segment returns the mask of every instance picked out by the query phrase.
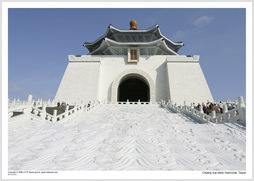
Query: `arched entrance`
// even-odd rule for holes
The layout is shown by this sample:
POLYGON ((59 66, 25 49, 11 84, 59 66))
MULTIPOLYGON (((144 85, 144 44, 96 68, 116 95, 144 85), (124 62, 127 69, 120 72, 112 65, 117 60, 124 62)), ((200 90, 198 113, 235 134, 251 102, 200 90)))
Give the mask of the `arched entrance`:
POLYGON ((118 88, 118 101, 120 102, 124 102, 128 100, 131 102, 138 102, 139 99, 142 102, 149 102, 150 100, 150 92, 148 84, 145 81, 138 77, 129 77, 123 80, 122 80, 118 88))
POLYGON ((126 80, 130 78, 138 78, 145 82, 148 85, 149 89, 149 99, 151 103, 155 103, 155 85, 151 77, 145 72, 141 70, 137 69, 129 69, 124 71, 117 76, 116 77, 112 84, 111 91, 111 101, 112 103, 116 103, 117 102, 119 97, 118 92, 119 85, 126 80))

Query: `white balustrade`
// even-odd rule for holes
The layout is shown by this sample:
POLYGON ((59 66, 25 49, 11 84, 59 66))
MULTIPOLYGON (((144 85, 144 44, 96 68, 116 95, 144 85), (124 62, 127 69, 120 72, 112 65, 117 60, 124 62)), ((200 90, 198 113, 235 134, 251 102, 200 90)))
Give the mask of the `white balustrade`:
POLYGON ((243 97, 239 97, 239 102, 238 104, 239 106, 232 110, 228 111, 227 104, 224 104, 223 107, 223 114, 216 116, 216 112, 214 111, 213 110, 211 116, 208 115, 203 112, 203 108, 201 103, 199 110, 197 110, 194 108, 192 103, 191 102, 191 106, 186 106, 185 103, 183 107, 179 106, 176 106, 176 104, 172 104, 173 101, 172 100, 165 103, 166 102, 162 100, 161 102, 161 106, 165 108, 167 108, 174 112, 179 113, 183 113, 189 116, 195 120, 201 123, 205 123, 209 122, 216 123, 235 122, 239 121, 243 123, 244 124, 246 124, 246 111, 245 104, 243 100, 243 97))
MULTIPOLYGON (((38 99, 37 106, 33 107, 32 101, 32 97, 33 96, 29 95, 27 101, 22 101, 14 99, 14 100, 8 102, 9 106, 8 115, 9 119, 12 119, 13 112, 17 111, 21 111, 25 114, 30 115, 30 114, 39 118, 54 122, 65 119, 71 116, 71 117, 81 113, 91 111, 97 107, 102 106, 100 105, 106 104, 106 100, 98 101, 91 101, 87 104, 81 104, 75 103, 73 108, 69 110, 68 104, 64 113, 57 115, 57 110, 54 110, 53 115, 46 113, 46 107, 52 105, 56 105, 56 101, 49 102, 51 101, 49 100, 45 102, 42 102, 42 99, 38 99), (42 105, 42 109, 38 109, 38 105, 42 105)), ((183 106, 179 106, 171 100, 167 102, 163 100, 161 101, 160 105, 173 111, 173 112, 186 114, 195 120, 202 123, 210 122, 217 123, 232 122, 240 121, 245 124, 246 120, 246 110, 244 101, 242 97, 238 97, 238 107, 228 111, 227 104, 223 104, 223 114, 216 116, 216 112, 212 110, 211 116, 203 113, 203 108, 201 104, 200 110, 195 110, 193 103, 188 107, 185 102, 183 106)), ((118 105, 148 105, 153 104, 150 102, 142 102, 139 100, 136 102, 131 102, 128 100, 125 102, 117 102, 118 105)), ((236 104, 235 102, 231 102, 231 104, 236 104)), ((79 102, 84 103, 84 100, 79 102)), ((226 103, 230 103, 229 101, 226 103)))
MULTIPOLYGON (((95 108, 105 103, 105 100, 98 102, 100 101, 93 100, 95 101, 90 101, 89 106, 88 106, 84 104, 79 104, 75 103, 74 108, 69 110, 69 106, 66 107, 66 111, 60 115, 57 116, 57 114, 56 109, 53 114, 53 115, 48 114, 46 111, 46 107, 49 106, 56 105, 56 101, 52 101, 52 103, 50 100, 43 102, 42 99, 37 99, 39 100, 35 101, 32 99, 32 95, 28 95, 27 101, 20 101, 20 99, 11 101, 8 98, 8 118, 12 120, 14 112, 20 112, 27 115, 35 116, 35 117, 55 122, 64 119, 69 116, 75 116, 75 115, 84 111, 90 111, 95 108), (41 109, 38 108, 41 107, 41 109)), ((84 102, 83 100, 82 103, 84 102)))
POLYGON ((129 102, 129 100, 125 101, 127 102, 117 102, 118 105, 149 105, 152 103, 150 102, 141 102, 140 100, 136 102, 129 102))

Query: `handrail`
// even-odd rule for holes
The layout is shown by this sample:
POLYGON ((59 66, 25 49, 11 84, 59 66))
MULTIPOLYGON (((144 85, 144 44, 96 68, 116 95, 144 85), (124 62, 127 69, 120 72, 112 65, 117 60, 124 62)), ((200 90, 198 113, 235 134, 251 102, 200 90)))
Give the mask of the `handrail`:
POLYGON ((215 111, 212 111, 212 116, 206 114, 201 111, 197 110, 193 107, 185 105, 183 106, 178 106, 170 101, 167 102, 162 100, 161 102, 161 106, 170 110, 177 113, 181 113, 185 114, 189 116, 196 121, 202 123, 208 123, 208 122, 220 124, 220 123, 233 122, 240 122, 244 125, 246 125, 246 110, 244 102, 242 97, 239 97, 239 106, 229 111, 227 109, 227 104, 224 104, 224 112, 220 115, 216 116, 215 111))
POLYGON ((75 103, 75 104, 73 108, 69 110, 69 106, 66 106, 65 112, 61 113, 62 114, 57 115, 57 110, 54 110, 54 111, 53 115, 46 112, 46 107, 48 106, 52 106, 52 105, 56 106, 56 102, 54 101, 46 101, 38 100, 35 105, 34 103, 35 101, 31 101, 31 95, 28 96, 28 101, 16 101, 14 98, 14 101, 9 101, 8 104, 10 105, 8 111, 9 120, 13 120, 13 113, 16 112, 20 111, 24 114, 21 115, 25 115, 35 117, 40 119, 47 120, 53 122, 59 121, 83 112, 87 112, 92 110, 101 105, 105 104, 105 101, 90 101, 86 104, 85 105, 82 101, 80 104, 75 103), (40 106, 41 108, 38 107, 40 106))
POLYGON ((116 103, 119 105, 150 105, 153 103, 149 102, 142 102, 138 101, 136 102, 137 101, 133 102, 125 101, 127 102, 123 101, 120 101, 116 103))
POLYGON ((86 104, 77 105, 77 103, 72 109, 68 110, 68 106, 65 111, 66 112, 60 113, 62 114, 57 115, 57 110, 54 110, 54 111, 53 115, 46 113, 46 107, 45 107, 41 109, 36 108, 32 108, 32 112, 31 113, 32 115, 43 119, 48 120, 52 122, 54 122, 66 119, 67 118, 76 115, 77 113, 81 113, 83 111, 87 112, 92 110, 97 107, 105 103, 105 101, 100 102, 98 101, 90 101, 90 103, 86 104))

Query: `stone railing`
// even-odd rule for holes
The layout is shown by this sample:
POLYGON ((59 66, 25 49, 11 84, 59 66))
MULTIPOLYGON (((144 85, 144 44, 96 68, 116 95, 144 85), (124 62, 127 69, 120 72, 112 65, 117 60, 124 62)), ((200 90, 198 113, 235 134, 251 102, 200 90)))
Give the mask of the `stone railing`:
POLYGON ((17 107, 12 107, 8 109, 8 117, 9 119, 13 117, 14 116, 16 115, 14 114, 22 115, 26 114, 25 115, 29 114, 29 113, 31 110, 31 105, 29 104, 22 104, 24 105, 15 106, 17 107))
POLYGON ((153 103, 149 102, 142 102, 139 100, 136 102, 130 102, 128 99, 126 102, 122 102, 120 101, 115 104, 122 105, 150 105, 153 103))
POLYGON ((59 121, 68 118, 70 118, 82 112, 87 112, 92 110, 99 106, 105 104, 105 101, 89 101, 89 103, 85 104, 82 102, 78 104, 76 102, 72 109, 69 109, 69 106, 67 105, 64 112, 60 114, 57 114, 57 110, 53 110, 53 115, 48 113, 47 114, 46 108, 49 107, 53 107, 58 105, 55 101, 49 101, 51 100, 46 101, 42 101, 42 98, 37 101, 32 100, 32 96, 30 94, 27 101, 21 101, 17 100, 9 101, 8 104, 8 117, 10 121, 16 119, 21 116, 25 116, 37 118, 50 121, 53 122, 59 121))
POLYGON ((75 104, 73 108, 71 109, 70 110, 68 105, 67 105, 64 112, 58 115, 56 108, 53 112, 53 115, 50 114, 46 112, 46 109, 47 105, 45 104, 43 104, 42 109, 36 108, 38 107, 33 107, 31 112, 31 116, 47 120, 53 122, 54 122, 66 119, 70 119, 79 114, 83 112, 87 112, 92 110, 99 106, 103 105, 106 102, 104 101, 101 102, 97 101, 90 101, 90 103, 84 104, 75 104))
POLYGON ((9 99, 8 104, 8 108, 10 108, 20 106, 26 105, 29 103, 26 101, 20 101, 19 99, 17 100, 15 99, 10 101, 9 99))
POLYGON ((62 120, 69 118, 69 119, 83 112, 87 112, 92 110, 99 106, 100 106, 106 102, 102 101, 103 102, 96 101, 90 101, 92 102, 87 104, 83 104, 77 105, 76 103, 72 109, 69 109, 69 106, 67 105, 64 112, 63 113, 58 115, 56 109, 53 111, 53 115, 46 113, 46 107, 48 107, 44 104, 41 109, 34 107, 32 109, 31 115, 36 117, 39 118, 44 119, 49 121, 54 122, 62 120))
POLYGON ((32 108, 36 108, 40 107, 44 104, 46 104, 50 106, 54 106, 57 104, 53 101, 49 101, 51 100, 46 101, 42 101, 42 99, 38 99, 38 101, 32 100, 32 95, 28 95, 28 99, 25 101, 20 101, 19 99, 15 100, 17 99, 12 100, 8 100, 8 118, 10 119, 15 117, 16 118, 20 117, 18 116, 30 115, 32 108))
POLYGON ((177 113, 182 113, 190 117, 196 121, 200 123, 208 123, 206 122, 218 123, 237 122, 243 124, 241 125, 246 125, 246 109, 245 104, 243 100, 242 96, 238 98, 238 107, 229 111, 228 111, 226 102, 223 105, 223 113, 217 116, 216 115, 215 111, 212 111, 211 116, 204 113, 203 110, 202 105, 200 106, 200 110, 195 109, 193 106, 188 106, 186 105, 182 106, 178 106, 169 101, 168 102, 164 101, 161 101, 161 106, 170 110, 177 113))
POLYGON ((160 105, 160 102, 153 102, 155 103, 151 102, 143 102, 139 100, 137 101, 129 101, 127 98, 127 101, 123 101, 111 102, 107 102, 107 104, 112 105, 160 105))

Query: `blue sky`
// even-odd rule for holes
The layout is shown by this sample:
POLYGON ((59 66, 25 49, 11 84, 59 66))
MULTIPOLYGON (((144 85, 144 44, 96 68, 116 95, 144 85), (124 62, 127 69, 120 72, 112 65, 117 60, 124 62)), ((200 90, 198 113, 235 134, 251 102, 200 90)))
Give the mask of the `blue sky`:
POLYGON ((246 32, 245 9, 224 8, 216 9, 179 9, 175 8, 153 9, 89 9, 43 9, 37 8, 25 9, 21 8, 15 9, 11 8, 8 12, 8 97, 11 99, 15 98, 26 99, 28 94, 32 94, 35 99, 41 98, 45 100, 54 98, 63 75, 68 63, 68 59, 67 55, 84 55, 88 53, 88 50, 82 46, 84 42, 92 42, 101 36, 105 33, 109 24, 121 29, 129 29, 129 21, 133 19, 138 20, 138 29, 146 29, 158 24, 163 35, 176 42, 182 41, 185 45, 177 52, 182 55, 200 55, 200 64, 207 81, 212 94, 215 100, 235 100, 240 95, 245 97, 246 87, 246 32))

